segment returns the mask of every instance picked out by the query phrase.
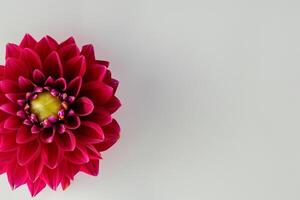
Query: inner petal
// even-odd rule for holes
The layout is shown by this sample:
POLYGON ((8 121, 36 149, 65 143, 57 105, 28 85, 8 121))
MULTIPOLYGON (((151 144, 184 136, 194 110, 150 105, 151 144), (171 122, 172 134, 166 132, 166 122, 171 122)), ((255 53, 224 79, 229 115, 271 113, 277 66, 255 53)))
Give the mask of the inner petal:
POLYGON ((52 95, 48 92, 43 92, 38 94, 37 98, 30 101, 30 111, 37 116, 40 121, 42 121, 46 119, 51 116, 56 117, 58 113, 61 108, 61 102, 58 97, 52 95))

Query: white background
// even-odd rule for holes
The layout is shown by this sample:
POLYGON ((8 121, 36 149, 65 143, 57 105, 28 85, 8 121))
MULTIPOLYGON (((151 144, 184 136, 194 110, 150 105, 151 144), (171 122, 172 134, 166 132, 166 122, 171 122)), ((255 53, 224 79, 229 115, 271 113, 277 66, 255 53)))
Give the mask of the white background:
MULTIPOLYGON (((94 178, 80 173, 68 190, 53 192, 49 188, 38 195, 37 200, 100 200, 254 200, 300 200, 300 92, 300 1, 256 0, 125 0, 64 1, 60 0, 34 1, 21 1, 9 0, 0 2, 0 47, 1 63, 4 62, 5 46, 6 42, 19 42, 26 31, 38 39, 47 33, 61 42, 73 34, 79 44, 94 43, 98 59, 109 59, 114 76, 120 80, 118 95, 122 99, 123 106, 115 115, 122 127, 122 136, 119 142, 103 155, 100 175, 94 178)), ((5 176, 0 176, 0 199, 25 200, 31 199, 26 187, 22 187, 12 192, 5 176)))

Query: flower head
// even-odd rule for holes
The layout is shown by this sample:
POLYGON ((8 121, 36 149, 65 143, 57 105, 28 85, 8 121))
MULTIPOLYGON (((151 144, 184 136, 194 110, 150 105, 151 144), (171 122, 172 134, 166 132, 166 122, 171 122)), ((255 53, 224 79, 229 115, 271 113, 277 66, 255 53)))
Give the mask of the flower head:
POLYGON ((47 185, 54 190, 60 185, 66 189, 77 173, 81 171, 94 176, 98 175, 99 167, 99 159, 101 159, 101 152, 106 150, 114 144, 119 138, 120 128, 117 122, 111 116, 121 105, 115 94, 119 82, 112 78, 106 61, 96 60, 93 45, 84 45, 80 51, 72 37, 61 43, 57 42, 49 36, 44 37, 38 42, 27 33, 20 44, 8 44, 6 50, 6 61, 5 66, 0 66, 0 173, 6 173, 10 184, 13 189, 26 183, 33 197, 37 194, 47 185))

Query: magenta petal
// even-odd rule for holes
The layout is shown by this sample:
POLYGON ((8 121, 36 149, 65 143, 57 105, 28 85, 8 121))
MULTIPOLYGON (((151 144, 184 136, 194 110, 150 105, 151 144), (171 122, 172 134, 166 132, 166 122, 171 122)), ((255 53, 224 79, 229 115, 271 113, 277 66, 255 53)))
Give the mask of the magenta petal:
POLYGON ((89 97, 95 104, 100 105, 101 105, 107 102, 113 95, 113 88, 103 83, 103 82, 94 81, 85 84, 82 86, 81 95, 89 97))
POLYGON ((49 76, 45 82, 45 85, 48 86, 53 87, 55 82, 53 78, 50 76, 49 76))
POLYGON ((38 179, 34 182, 30 181, 27 182, 28 189, 29 189, 32 196, 33 197, 35 196, 46 187, 46 185, 44 181, 40 178, 38 179))
POLYGON ((90 121, 94 121, 95 122, 101 126, 103 126, 107 125, 112 122, 112 117, 110 111, 103 107, 95 107, 93 112, 92 114, 88 116, 88 118, 90 121))
POLYGON ((101 128, 103 129, 105 136, 105 140, 102 142, 98 144, 95 144, 95 146, 97 149, 97 150, 101 152, 106 150, 111 147, 111 146, 117 142, 120 137, 120 128, 116 120, 114 120, 108 125, 101 128))
POLYGON ((86 150, 83 146, 79 145, 77 145, 75 149, 74 150, 74 151, 69 152, 65 152, 65 157, 71 162, 75 164, 81 165, 82 164, 88 163, 89 162, 89 158, 88 154, 86 150))
POLYGON ((27 177, 27 173, 25 168, 18 165, 18 163, 14 162, 13 162, 9 164, 7 168, 8 169, 7 173, 7 177, 9 182, 12 189, 15 189, 22 185, 26 183, 27 177))
POLYGON ((79 140, 81 143, 86 144, 94 144, 102 142, 104 139, 104 134, 102 128, 97 124, 93 122, 87 121, 83 121, 85 122, 82 122, 80 127, 74 133, 78 141, 79 140))
POLYGON ((25 48, 29 48, 33 49, 37 42, 36 41, 31 35, 27 33, 27 35, 26 33, 20 44, 20 47, 25 48))
POLYGON ((4 77, 8 79, 14 80, 18 80, 19 76, 29 77, 29 71, 24 62, 21 60, 14 58, 7 58, 6 61, 6 65, 4 69, 4 77))
POLYGON ((76 56, 68 61, 64 67, 64 76, 67 80, 71 80, 78 76, 83 77, 84 74, 86 70, 86 61, 84 56, 76 56))
POLYGON ((22 93, 8 93, 10 94, 5 94, 6 98, 12 102, 13 103, 18 104, 18 100, 21 100, 24 96, 24 94, 22 93))
POLYGON ((33 79, 36 84, 40 85, 44 84, 45 80, 45 76, 41 70, 37 69, 36 68, 33 72, 33 79))
POLYGON ((75 44, 75 40, 72 36, 70 37, 66 40, 59 44, 59 48, 64 48, 62 47, 67 46, 71 44, 75 44))
POLYGON ((52 143, 54 139, 55 135, 55 129, 53 128, 48 128, 46 129, 45 129, 41 132, 40 137, 41 141, 45 143, 52 143))
POLYGON ((63 76, 63 69, 61 61, 57 52, 55 51, 53 51, 45 60, 43 66, 44 71, 46 76, 51 76, 55 78, 58 78, 63 76))
POLYGON ((32 134, 30 130, 31 129, 27 127, 29 126, 26 126, 22 125, 18 130, 16 136, 16 143, 20 144, 24 144, 32 141, 37 138, 38 135, 36 134, 32 134))
POLYGON ((55 168, 51 169, 51 168, 49 169, 44 169, 43 174, 43 178, 47 184, 52 190, 56 190, 61 180, 62 176, 61 176, 59 168, 55 168))
POLYGON ((10 130, 17 130, 20 126, 22 123, 19 117, 15 116, 11 116, 7 118, 4 123, 4 128, 10 130))
POLYGON ((17 58, 19 57, 21 50, 21 49, 18 45, 11 43, 10 43, 6 45, 6 59, 10 57, 17 58))
POLYGON ((63 177, 61 181, 61 186, 63 190, 65 190, 69 187, 70 183, 70 179, 67 177, 63 177))
POLYGON ((41 62, 40 58, 37 53, 32 50, 33 49, 26 48, 21 51, 21 53, 20 58, 25 62, 27 67, 30 69, 42 68, 41 67, 41 62))
POLYGON ((33 90, 34 86, 34 84, 28 79, 22 76, 21 75, 18 79, 18 83, 20 88, 21 89, 25 92, 27 92, 33 90))
POLYGON ((73 116, 69 116, 67 117, 65 126, 70 129, 76 129, 80 126, 81 122, 79 117, 76 115, 71 115, 73 116))
POLYGON ((107 70, 106 66, 98 64, 92 64, 87 68, 84 78, 85 82, 98 81, 102 81, 104 78, 107 70))
POLYGON ((32 134, 36 134, 40 132, 41 131, 41 127, 37 126, 38 125, 33 125, 31 129, 32 134))
POLYGON ((98 151, 94 146, 93 144, 88 144, 90 145, 86 145, 87 152, 88 152, 90 160, 91 159, 101 159, 100 151, 99 153, 98 151))
POLYGON ((61 160, 62 160, 63 156, 63 151, 60 150, 58 146, 57 146, 55 142, 53 142, 46 145, 44 145, 43 151, 42 155, 46 165, 48 168, 52 169, 56 168, 61 160))
POLYGON ((2 152, 15 151, 17 147, 17 145, 15 141, 15 137, 14 133, 10 133, 12 134, 4 134, 0 135, 0 151, 2 152))
POLYGON ((53 40, 48 37, 46 37, 42 38, 35 46, 34 49, 39 55, 42 61, 53 51, 56 50, 57 46, 57 45, 53 40))
POLYGON ((79 50, 76 44, 72 44, 65 46, 59 49, 58 52, 62 61, 66 62, 70 59, 79 55, 79 50))
POLYGON ((73 96, 76 97, 79 93, 82 83, 82 78, 79 76, 77 77, 71 81, 70 82, 67 88, 67 92, 69 96, 73 96))
POLYGON ((88 63, 89 62, 93 62, 95 61, 95 57, 94 48, 92 44, 87 44, 89 45, 85 45, 82 47, 81 54, 82 55, 84 55, 88 63))
POLYGON ((2 92, 5 93, 17 93, 21 92, 19 90, 18 84, 14 81, 10 80, 2 80, 0 83, 2 92))
POLYGON ((61 134, 58 134, 56 138, 56 143, 59 147, 60 148, 65 151, 73 151, 75 149, 76 145, 76 139, 72 131, 66 130, 66 132, 61 134))
POLYGON ((28 143, 19 145, 17 152, 17 160, 19 165, 23 166, 27 164, 33 160, 37 158, 41 151, 41 145, 39 141, 38 140, 34 140, 28 143))
POLYGON ((64 78, 60 78, 56 80, 55 83, 56 88, 62 90, 60 91, 65 91, 67 86, 66 80, 64 78))
POLYGON ((12 115, 16 115, 17 111, 18 113, 19 108, 16 104, 12 103, 8 103, 0 105, 0 110, 1 110, 7 113, 12 115))
POLYGON ((86 173, 87 174, 94 176, 97 176, 99 172, 99 161, 98 159, 96 160, 91 160, 87 163, 86 164, 81 166, 80 169, 81 171, 86 173))
POLYGON ((29 163, 27 167, 26 167, 28 175, 31 181, 35 182, 38 179, 42 172, 44 164, 42 159, 41 156, 38 156, 37 158, 30 163, 29 163))
POLYGON ((93 112, 94 106, 93 102, 88 98, 86 97, 81 97, 77 100, 76 100, 73 106, 73 110, 76 111, 74 112, 80 116, 85 116, 91 114, 93 112))

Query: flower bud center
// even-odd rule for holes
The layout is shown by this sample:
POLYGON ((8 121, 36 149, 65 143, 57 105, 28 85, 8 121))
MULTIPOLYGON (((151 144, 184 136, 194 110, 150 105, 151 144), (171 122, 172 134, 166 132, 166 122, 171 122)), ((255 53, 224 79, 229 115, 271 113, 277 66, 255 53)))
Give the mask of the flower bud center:
POLYGON ((51 116, 56 117, 58 113, 61 108, 61 102, 58 97, 52 95, 48 92, 43 92, 38 94, 37 98, 34 99, 30 101, 30 111, 37 116, 40 121, 42 121, 46 119, 51 116))

